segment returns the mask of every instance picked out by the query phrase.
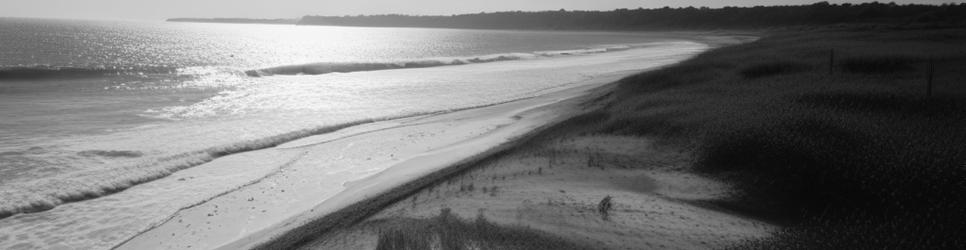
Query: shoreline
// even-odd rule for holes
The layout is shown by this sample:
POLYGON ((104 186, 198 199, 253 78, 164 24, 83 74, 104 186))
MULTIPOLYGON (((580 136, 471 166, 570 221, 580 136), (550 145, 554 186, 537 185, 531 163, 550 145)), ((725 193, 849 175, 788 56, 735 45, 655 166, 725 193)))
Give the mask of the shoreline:
MULTIPOLYGON (((628 74, 602 84, 558 103, 550 104, 558 115, 555 119, 497 146, 444 167, 418 178, 387 189, 373 197, 355 201, 350 205, 319 217, 293 220, 275 231, 285 232, 280 234, 260 233, 261 240, 247 239, 223 246, 219 249, 232 249, 251 248, 260 249, 323 248, 355 249, 375 247, 370 243, 383 240, 381 233, 391 229, 381 224, 391 225, 401 218, 409 220, 438 220, 442 217, 457 221, 473 217, 474 209, 478 209, 477 225, 482 217, 484 222, 491 227, 499 227, 514 224, 507 214, 485 215, 484 210, 501 210, 499 206, 480 204, 475 199, 456 201, 466 192, 472 193, 474 184, 464 185, 465 176, 478 176, 481 169, 487 169, 492 162, 510 158, 522 151, 530 151, 535 141, 542 141, 547 139, 534 139, 561 129, 556 127, 577 118, 605 104, 620 79, 635 74, 628 74), (459 192, 450 191, 440 197, 440 190, 450 188, 455 179, 461 183, 459 192), (408 208, 408 200, 412 200, 412 209, 408 208), (302 225, 295 221, 309 222, 302 225), (441 201, 444 205, 432 203, 441 201), (434 211, 442 211, 436 216, 434 211), (360 244, 359 238, 365 238, 360 244)), ((671 171, 667 172, 650 170, 632 172, 638 176, 655 175, 659 178, 649 185, 669 185, 679 189, 703 189, 699 192, 682 191, 660 192, 644 191, 658 198, 669 196, 680 200, 661 203, 673 206, 681 201, 693 200, 695 204, 681 206, 671 209, 670 215, 674 215, 674 211, 697 211, 693 215, 715 223, 738 225, 742 230, 708 234, 721 238, 701 240, 701 244, 734 244, 742 240, 764 238, 776 229, 773 225, 745 217, 735 212, 721 211, 699 204, 704 199, 715 199, 727 196, 730 189, 726 184, 689 173, 671 171)), ((525 234, 533 234, 538 238, 548 238, 551 245, 555 242, 570 246, 593 246, 591 242, 574 242, 548 235, 542 231, 534 231, 530 227, 552 231, 560 226, 528 224, 525 229, 511 228, 525 234)), ((757 39, 745 37, 700 37, 711 48, 705 52, 727 45, 743 43, 757 39)), ((365 180, 368 185, 385 185, 389 179, 379 177, 391 176, 394 169, 389 169, 365 180)), ((483 193, 496 198, 499 183, 506 184, 505 178, 499 182, 494 175, 489 193, 483 186, 483 193)), ((678 248, 694 248, 702 245, 676 245, 663 242, 655 246, 678 248)), ((527 171, 528 176, 538 172, 542 175, 546 172, 543 167, 527 171)), ((354 190, 334 200, 366 191, 354 190)), ((512 189, 500 188, 500 194, 516 191, 512 189)), ((544 193, 525 197, 537 198, 544 197, 544 193)), ((689 233, 684 230, 671 233, 689 233)), ((661 153, 658 157, 667 157, 661 153)), ((669 223, 676 223, 664 218, 669 223)), ((649 245, 654 242, 643 242, 649 245)), ((669 67, 675 64, 660 67, 669 67)))
MULTIPOLYGON (((658 67, 615 74, 611 80, 596 79, 603 82, 597 86, 591 88, 581 95, 573 96, 563 101, 569 103, 562 105, 555 104, 557 116, 552 122, 548 122, 543 126, 530 131, 505 143, 479 154, 470 157, 418 179, 398 186, 376 197, 359 202, 321 218, 316 219, 308 225, 309 229, 301 227, 291 230, 269 241, 257 245, 256 249, 274 249, 290 247, 295 244, 314 237, 305 234, 316 234, 338 230, 338 227, 347 227, 359 222, 367 217, 400 201, 428 186, 435 185, 458 176, 464 172, 471 171, 475 165, 514 150, 521 144, 525 144, 535 136, 539 136, 547 129, 593 109, 584 105, 591 101, 597 101, 610 95, 613 87, 618 84, 620 79, 640 73, 676 65, 670 64, 658 67), (560 115, 559 113, 576 110, 578 114, 560 115), (366 211, 361 213, 357 211, 366 211)), ((722 47, 756 40, 758 36, 740 35, 696 35, 687 40, 702 42, 710 47, 702 53, 722 47)), ((244 248, 245 244, 234 244, 221 249, 244 248)))
MULTIPOLYGON (((218 247, 226 249, 251 247, 274 234, 270 231, 289 231, 278 227, 288 227, 321 215, 344 210, 336 207, 344 207, 364 201, 350 194, 372 194, 380 191, 360 191, 360 189, 378 189, 387 190, 394 186, 402 186, 408 183, 391 177, 400 173, 390 173, 395 170, 415 179, 411 170, 397 170, 436 160, 435 168, 418 170, 424 175, 435 176, 438 170, 465 163, 478 155, 492 153, 491 148, 500 148, 513 143, 520 137, 530 133, 533 129, 558 118, 548 107, 564 102, 571 102, 585 93, 614 82, 630 72, 597 78, 573 87, 541 96, 494 105, 441 114, 420 116, 365 124, 330 133, 299 139, 265 150, 282 149, 303 149, 346 142, 350 145, 360 137, 383 136, 394 133, 398 130, 432 126, 452 122, 467 124, 475 123, 471 120, 492 120, 484 126, 485 134, 465 140, 440 143, 434 151, 461 151, 456 148, 479 144, 491 149, 469 153, 463 152, 461 156, 440 156, 441 152, 420 153, 407 160, 393 164, 380 172, 362 179, 331 185, 333 189, 325 195, 332 195, 317 206, 302 206, 302 211, 288 213, 280 216, 288 219, 282 222, 263 224, 262 229, 231 235, 223 235, 225 231, 213 230, 208 232, 221 235, 222 239, 215 239, 209 236, 203 237, 205 242, 191 245, 212 248, 218 247)), ((177 235, 187 230, 177 221, 202 221, 210 217, 229 218, 240 218, 236 216, 226 216, 224 212, 214 215, 209 208, 213 206, 225 209, 226 204, 244 204, 246 199, 238 198, 238 192, 245 193, 244 189, 259 190, 246 186, 179 212, 167 221, 118 245, 113 249, 135 249, 145 246, 159 247, 157 243, 170 244, 174 241, 156 241, 157 237, 177 235)), ((211 163, 217 165, 225 165, 236 156, 230 156, 211 163)), ((233 224, 234 220, 219 220, 213 224, 233 224)), ((192 174, 190 169, 182 174, 192 174)), ((462 151, 475 150, 471 147, 462 151)), ((259 150, 245 154, 255 154, 259 150)), ((289 189, 288 193, 298 193, 289 189)), ((209 220, 205 225, 212 225, 209 220)), ((258 182, 271 182, 263 180, 258 182)))
MULTIPOLYGON (((502 154, 523 143, 550 127, 573 116, 559 114, 564 110, 578 109, 577 104, 603 95, 601 89, 609 87, 609 83, 602 86, 594 86, 590 89, 582 89, 583 94, 572 96, 565 99, 526 110, 518 113, 522 120, 528 114, 546 112, 538 115, 547 116, 542 123, 506 139, 503 143, 474 155, 461 159, 454 163, 442 164, 437 170, 428 172, 424 175, 407 182, 392 180, 394 170, 402 172, 418 163, 408 164, 404 163, 395 168, 380 173, 351 185, 378 186, 389 189, 381 192, 373 190, 374 197, 359 201, 309 223, 289 230, 282 234, 267 241, 254 245, 256 249, 274 249, 289 248, 293 242, 302 241, 313 234, 323 234, 343 226, 349 226, 365 218, 374 214, 396 202, 403 200, 427 186, 437 184, 471 169, 475 165, 502 154), (400 185, 386 185, 393 181, 400 185)), ((333 199, 348 198, 356 193, 367 193, 357 188, 354 192, 344 193, 333 199)), ((220 249, 236 249, 245 248, 252 245, 238 244, 231 244, 220 249)))
MULTIPOLYGON (((715 202, 732 198, 734 188, 724 182, 687 170, 691 156, 669 150, 655 140, 635 137, 578 136, 584 143, 566 143, 547 138, 568 130, 574 120, 585 120, 593 111, 606 105, 622 79, 637 74, 630 74, 599 86, 584 94, 567 99, 569 106, 557 107, 557 112, 574 111, 510 141, 431 173, 321 217, 302 220, 310 223, 288 227, 285 232, 256 244, 257 240, 237 242, 219 249, 352 249, 376 249, 389 241, 397 247, 442 244, 488 245, 497 249, 557 249, 620 248, 644 245, 669 249, 698 249, 739 244, 743 241, 765 239, 778 230, 778 225, 720 206, 715 202), (601 214, 596 199, 606 196, 609 201, 612 196, 618 197, 617 211, 601 214), (641 234, 627 242, 628 231, 641 234), (513 235, 529 235, 512 243, 513 235), (557 180, 548 180, 547 175, 565 176, 557 180), (440 231, 439 227, 471 234, 440 231), (649 159, 642 162, 632 160, 642 155, 649 159), (630 167, 624 164, 641 164, 645 166, 630 167), (577 155, 559 156, 560 152, 577 155), (604 158, 615 155, 618 160, 604 158), (473 194, 482 188, 482 194, 473 194), (532 199, 545 199, 546 203, 532 199), (615 221, 630 220, 637 223, 615 221), (613 224, 626 224, 616 228, 613 224)), ((719 37, 704 36, 691 39, 710 45, 704 53, 723 47, 755 41, 759 37, 743 36, 719 37)))
MULTIPOLYGON (((334 225, 347 225, 387 206, 424 186, 456 174, 467 166, 512 147, 545 128, 574 115, 569 113, 592 96, 602 96, 620 79, 641 72, 671 66, 663 65, 657 67, 614 73, 608 76, 591 79, 574 86, 539 96, 505 103, 448 113, 391 120, 351 127, 342 131, 303 138, 264 150, 305 150, 281 171, 299 172, 291 169, 311 169, 299 166, 301 161, 323 163, 310 155, 327 150, 312 147, 333 147, 328 151, 334 151, 341 142, 345 148, 353 146, 355 141, 379 137, 375 140, 392 140, 402 130, 425 127, 430 134, 440 129, 430 127, 446 123, 467 124, 482 123, 484 134, 465 139, 433 144, 437 148, 414 154, 413 158, 400 161, 393 155, 377 170, 370 170, 378 173, 338 185, 326 184, 325 191, 300 192, 298 187, 289 185, 288 194, 299 193, 320 203, 312 204, 303 200, 294 205, 279 201, 252 205, 256 197, 265 196, 265 192, 287 192, 284 188, 275 189, 275 185, 290 182, 289 176, 283 173, 257 182, 274 183, 268 188, 247 186, 178 212, 165 222, 117 245, 113 249, 136 249, 144 247, 180 248, 195 247, 228 249, 249 248, 276 248, 278 244, 291 244, 290 240, 277 239, 308 238, 303 233, 326 231, 334 225), (252 219, 259 207, 281 203, 285 210, 267 216, 259 215, 259 219, 252 219), (199 224, 206 228, 197 232, 190 228, 199 224), (356 210, 371 211, 364 213, 351 212, 356 210), (286 180, 274 182, 273 178, 286 180)), ((748 36, 724 36, 715 34, 695 37, 690 41, 700 41, 712 49, 725 45, 748 41, 748 36)), ((481 130, 478 126, 456 130, 467 131, 481 130)), ((456 138, 462 135, 445 135, 436 138, 456 138)), ((307 177, 297 177, 304 182, 307 177)), ((274 213, 263 209, 262 213, 274 213)))
MULTIPOLYGON (((230 238, 250 233, 310 209, 314 204, 346 188, 342 182, 373 174, 409 157, 428 151, 449 147, 458 142, 512 122, 512 114, 488 121, 473 121, 476 125, 465 124, 465 118, 447 124, 466 125, 447 135, 434 135, 452 127, 445 124, 436 124, 420 129, 410 125, 451 112, 447 110, 423 116, 384 121, 378 125, 354 126, 303 140, 273 143, 258 140, 259 150, 229 148, 234 154, 218 155, 209 161, 190 164, 191 168, 107 196, 69 203, 41 213, 22 214, 0 221, 4 228, 21 236, 0 245, 17 246, 70 246, 108 249, 147 231, 164 231, 153 229, 174 225, 181 221, 200 221, 187 227, 169 230, 179 236, 204 231, 230 238), (239 216, 241 223, 252 226, 240 226, 221 233, 219 225, 228 225, 207 221, 223 217, 231 209, 232 213, 246 209, 239 204, 247 204, 252 216, 239 216), (255 195, 243 198, 233 206, 210 207, 214 200, 238 198, 239 189, 259 190, 255 195), (411 133, 394 137, 424 146, 408 146, 393 142, 379 143, 387 138, 383 132, 367 133, 393 127, 399 133, 411 133), (312 170, 310 161, 327 170, 316 170, 317 178, 300 176, 290 169, 312 170), (315 185, 310 191, 300 192, 285 185, 304 187, 315 185), (62 221, 76 221, 78 217, 87 219, 62 227, 62 221), (306 151, 328 151, 329 155, 314 155, 306 151), (179 214, 197 214, 199 218, 185 219, 179 214), (338 141, 343 137, 356 137, 349 140, 338 141), (364 147, 359 140, 368 140, 364 147)), ((598 81, 593 84, 604 84, 645 69, 654 69, 677 62, 707 49, 707 45, 691 41, 673 41, 674 49, 621 51, 603 56, 569 57, 551 65, 536 60, 511 62, 495 67, 483 67, 484 71, 476 71, 477 67, 463 66, 442 72, 448 74, 461 73, 475 81, 491 81, 495 84, 506 84, 498 78, 480 77, 495 72, 510 72, 512 77, 537 76, 536 88, 509 86, 495 96, 507 98, 490 98, 486 94, 453 101, 472 104, 467 106, 487 108, 491 102, 472 102, 481 99, 532 101, 519 96, 540 96, 598 81), (553 69, 565 69, 564 74, 553 74, 553 69), (616 73, 607 80, 595 79, 616 73), (519 94, 512 90, 526 90, 519 94)), ((415 76, 436 71, 415 69, 404 73, 415 76)), ((472 89, 469 84, 458 83, 466 89, 472 89)), ((430 77, 429 82, 439 81, 430 77)))
MULTIPOLYGON (((189 121, 183 128, 181 123, 109 134, 100 140, 78 140, 78 148, 119 148, 132 151, 151 152, 148 148, 175 149, 208 148, 208 144, 218 146, 214 153, 157 160, 177 164, 179 172, 155 171, 154 165, 122 165, 121 169, 96 169, 55 187, 66 190, 82 190, 64 193, 71 195, 80 193, 85 200, 74 200, 43 212, 16 215, 0 221, 3 234, 18 236, 0 244, 4 246, 67 246, 106 249, 145 231, 169 221, 182 209, 203 207, 212 197, 231 196, 238 187, 245 186, 299 162, 303 149, 267 150, 256 152, 312 133, 283 134, 284 138, 260 136, 278 134, 296 128, 317 126, 338 118, 328 119, 326 110, 338 111, 338 105, 312 105, 309 110, 260 115, 213 121, 189 121), (86 189, 99 189, 102 182, 122 182, 126 188, 128 178, 141 184, 122 191, 99 197, 94 193, 82 193, 86 189), (142 177, 140 173, 148 173, 151 178, 142 177), (144 137, 158 138, 150 140, 140 140, 144 137), (103 175, 119 178, 98 178, 103 175)), ((412 86, 414 91, 392 87, 378 93, 359 92, 363 96, 394 97, 389 99, 373 98, 369 107, 357 106, 374 112, 353 112, 346 121, 403 114, 432 112, 436 115, 453 107, 478 107, 504 101, 545 94, 580 85, 588 79, 620 71, 655 67, 678 61, 707 48, 704 44, 687 41, 672 41, 647 48, 583 56, 569 56, 551 60, 522 60, 495 64, 454 66, 440 69, 419 69, 339 75, 332 75, 333 82, 349 84, 353 82, 384 82, 389 86, 412 86)), ((361 90, 382 87, 357 84, 326 87, 314 83, 331 77, 283 77, 265 78, 271 82, 293 82, 278 92, 275 84, 259 84, 238 93, 276 93, 248 95, 228 94, 240 99, 218 102, 224 104, 253 101, 268 101, 275 104, 312 103, 329 103, 320 98, 310 98, 292 90, 301 89, 310 96, 327 96, 323 90, 354 86, 361 90), (296 100, 272 98, 276 94, 291 94, 296 100)), ((360 150, 350 159, 331 158, 323 163, 341 162, 345 164, 319 164, 344 172, 338 176, 321 179, 336 183, 319 189, 341 190, 341 176, 351 180, 357 175, 367 175, 386 167, 390 159, 363 161, 370 154, 392 155, 388 148, 377 154, 355 144, 351 151, 360 150), (359 171, 339 168, 358 167, 359 171)), ((300 211, 266 211, 266 217, 284 218, 300 211)), ((258 206, 274 207, 275 203, 287 204, 285 200, 259 199, 258 206)), ((154 158, 143 156, 131 161, 154 163, 154 158)), ((197 105, 210 107, 205 102, 188 105, 192 110, 197 105)), ((359 127, 342 131, 364 131, 359 127)), ((291 172, 276 177, 291 177, 291 172)), ((474 128, 466 131, 482 130, 491 128, 474 128)), ((418 139, 426 136, 414 135, 411 139, 418 139)), ((192 229, 206 224, 192 224, 192 229)), ((255 223, 263 223, 260 215, 255 223)), ((314 200, 310 197, 295 200, 314 200)), ((330 148, 333 152, 342 148, 330 148)))
MULTIPOLYGON (((333 74, 315 76, 250 78, 237 74, 244 70, 255 70, 262 67, 243 66, 215 70, 222 73, 234 72, 228 85, 252 82, 261 84, 243 84, 253 86, 224 91, 199 92, 186 97, 182 94, 157 93, 159 100, 120 106, 108 122, 132 115, 131 126, 104 125, 92 118, 101 116, 83 112, 65 117, 34 104, 58 100, 56 96, 31 98, 11 107, 50 116, 25 116, 11 121, 25 126, 11 131, 23 138, 46 138, 48 128, 64 135, 78 135, 30 141, 12 141, 8 153, 22 155, 29 161, 64 162, 64 167, 56 166, 51 175, 38 178, 15 178, 3 186, 5 199, 0 200, 0 217, 48 210, 63 205, 112 195, 137 185, 163 178, 176 171, 196 166, 225 155, 265 148, 302 137, 328 132, 333 127, 442 110, 452 107, 470 107, 529 96, 560 83, 579 81, 585 71, 591 75, 609 71, 610 65, 632 70, 635 65, 608 60, 598 60, 608 64, 588 63, 591 57, 575 56, 548 57, 567 69, 561 73, 582 72, 571 74, 553 74, 548 72, 555 68, 537 60, 512 60, 498 64, 422 69, 417 67, 454 63, 450 60, 487 61, 502 54, 481 53, 481 58, 468 53, 466 58, 454 57, 405 56, 414 60, 386 61, 377 65, 399 65, 414 69, 388 72, 368 71, 351 75, 333 74), (451 103, 444 98, 424 98, 405 92, 363 91, 361 96, 372 96, 372 103, 359 100, 343 102, 367 111, 347 112, 329 108, 343 105, 320 100, 339 100, 342 87, 329 88, 315 83, 325 81, 349 87, 346 91, 357 91, 368 88, 369 84, 355 84, 367 81, 424 88, 438 96, 457 96, 467 93, 471 98, 457 98, 451 103), (52 118, 76 120, 71 126, 33 126, 31 121, 52 118), (482 82, 491 79, 514 79, 536 83, 504 85, 510 92, 484 86, 496 86, 507 81, 482 82), (259 115, 260 110, 284 109, 295 106, 293 112, 259 115), (316 98, 276 99, 275 95, 299 97, 305 92, 316 98), (493 93, 474 96, 476 85, 493 93), (400 100, 414 105, 398 106, 387 100, 400 100), (297 102, 305 104, 308 110, 319 111, 302 113, 297 102), (506 74, 509 78, 491 77, 492 73, 506 74), (527 74, 531 69, 549 73, 527 74), (271 121, 292 119, 279 125, 271 121), (269 87, 274 85, 299 87, 283 88, 269 87), (195 122, 196 118, 217 118, 195 122), (528 78, 543 75, 555 78, 528 78), (440 75, 436 77, 423 78, 427 74, 440 75), (254 114, 235 117, 235 113, 254 114), (92 171, 73 171, 75 167, 92 171), (237 133, 243 133, 243 138, 236 138, 237 133), (168 138, 158 140, 144 138, 168 138)), ((682 50, 703 49, 699 43, 664 43, 664 37, 656 35, 632 35, 642 44, 661 43, 654 47, 674 46, 682 50)), ((192 69, 185 73, 202 77, 183 87, 190 88, 212 78, 192 69)), ((619 58, 636 52, 610 51, 593 58, 619 58)), ((109 75, 130 73, 150 69, 130 68, 122 71, 112 70, 109 75)), ((37 68, 37 75, 72 73, 37 68)), ((306 68, 306 75, 318 69, 313 64, 303 65, 291 68, 306 68)), ((614 36, 614 43, 629 45, 622 36, 614 36)), ((555 48, 572 49, 570 45, 545 47, 551 52, 555 48)), ((103 79, 95 77, 83 84, 96 84, 103 79)), ((350 67, 355 63, 336 63, 338 68, 350 67)), ((104 97, 120 103, 126 100, 122 98, 104 97)), ((265 67, 282 66, 286 63, 273 63, 265 67)), ((107 91, 119 91, 120 87, 111 86, 107 91)), ((518 49, 508 49, 491 52, 512 52, 518 49)), ((88 98, 77 98, 70 101, 93 100, 88 98)))

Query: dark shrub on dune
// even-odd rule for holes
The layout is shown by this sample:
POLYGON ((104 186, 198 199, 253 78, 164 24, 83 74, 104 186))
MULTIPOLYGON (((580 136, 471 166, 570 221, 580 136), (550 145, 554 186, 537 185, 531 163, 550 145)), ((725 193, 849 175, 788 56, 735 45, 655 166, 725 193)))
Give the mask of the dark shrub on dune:
POLYGON ((924 61, 920 59, 908 56, 883 55, 881 56, 873 56, 850 58, 844 59, 841 66, 843 71, 849 73, 872 74, 883 74, 910 71, 914 69, 913 64, 924 61))
POLYGON ((800 72, 808 70, 809 66, 802 63, 777 61, 777 62, 760 63, 746 67, 740 70, 740 74, 746 78, 757 78, 790 73, 800 72))

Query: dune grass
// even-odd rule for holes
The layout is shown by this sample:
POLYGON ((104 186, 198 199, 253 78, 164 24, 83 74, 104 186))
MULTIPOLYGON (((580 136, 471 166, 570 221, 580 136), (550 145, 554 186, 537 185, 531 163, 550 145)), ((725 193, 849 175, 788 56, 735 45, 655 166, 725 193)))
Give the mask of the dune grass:
POLYGON ((660 138, 665 144, 693 151, 696 170, 731 181, 743 191, 742 197, 730 202, 732 208, 776 215, 792 223, 787 230, 768 240, 749 242, 737 248, 827 249, 832 248, 966 248, 966 238, 957 235, 966 230, 966 107, 966 29, 934 30, 803 31, 778 33, 752 43, 712 51, 676 66, 623 79, 605 108, 581 118, 593 120, 584 128, 591 133, 647 136, 660 138), (925 95, 929 58, 935 61, 934 87, 932 96, 925 95), (831 57, 830 50, 835 50, 835 62, 831 57))

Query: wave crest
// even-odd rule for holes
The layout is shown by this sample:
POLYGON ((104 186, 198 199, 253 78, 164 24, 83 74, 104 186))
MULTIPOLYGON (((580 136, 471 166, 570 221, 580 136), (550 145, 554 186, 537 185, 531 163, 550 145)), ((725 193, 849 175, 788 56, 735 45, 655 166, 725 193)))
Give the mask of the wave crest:
POLYGON ((512 54, 502 54, 476 57, 460 58, 451 58, 429 59, 407 61, 393 62, 347 63, 316 63, 292 65, 281 66, 252 70, 245 71, 246 75, 254 77, 270 76, 275 75, 316 75, 334 73, 342 73, 383 70, 413 68, 421 68, 482 63, 501 61, 505 61, 526 59, 536 57, 532 54, 518 53, 512 54))

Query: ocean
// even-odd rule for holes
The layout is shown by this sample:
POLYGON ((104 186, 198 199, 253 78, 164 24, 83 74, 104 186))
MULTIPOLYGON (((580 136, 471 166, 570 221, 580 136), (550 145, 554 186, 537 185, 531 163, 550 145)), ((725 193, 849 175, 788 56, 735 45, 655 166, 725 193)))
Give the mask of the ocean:
MULTIPOLYGON (((138 208, 152 206, 152 196, 125 201, 139 206, 65 208, 60 205, 109 198, 112 194, 230 154, 264 148, 354 124, 475 107, 523 99, 563 89, 598 76, 641 69, 643 65, 674 63, 706 49, 707 45, 673 35, 638 32, 584 32, 335 27, 315 26, 19 19, 0 19, 0 248, 50 246, 67 239, 77 248, 110 246, 168 216, 138 208), (138 218, 137 222, 112 222, 119 217, 138 218), (70 232, 57 235, 55 227, 70 227, 70 232)), ((189 197, 167 205, 187 207, 198 202, 199 197, 189 197)))

